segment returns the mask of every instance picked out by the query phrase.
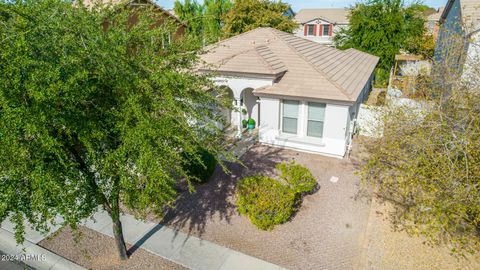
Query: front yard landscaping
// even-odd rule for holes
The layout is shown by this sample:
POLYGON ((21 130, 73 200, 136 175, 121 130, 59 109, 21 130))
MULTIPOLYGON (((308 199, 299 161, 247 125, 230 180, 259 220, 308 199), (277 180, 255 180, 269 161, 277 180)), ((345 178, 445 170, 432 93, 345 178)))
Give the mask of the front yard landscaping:
MULTIPOLYGON (((231 174, 224 173, 218 166, 211 180, 203 184, 195 186, 197 192, 189 193, 186 185, 173 209, 168 212, 163 220, 155 219, 152 215, 151 219, 166 224, 167 226, 238 251, 290 269, 354 269, 359 260, 363 243, 363 235, 366 227, 369 207, 369 201, 361 197, 357 199, 359 179, 354 175, 354 165, 352 160, 344 160, 277 148, 256 145, 241 158, 244 165, 237 163, 226 164, 231 174), (276 226, 270 231, 259 230, 248 218, 239 213, 236 189, 237 184, 244 178, 258 176, 280 180, 276 165, 293 161, 309 169, 318 184, 318 190, 304 197, 300 206, 285 223, 276 226), (338 182, 334 183, 330 181, 331 176, 339 177, 338 182)), ((310 190, 308 186, 297 185, 297 191, 310 190)), ((295 182, 295 178, 287 180, 295 182)))
POLYGON ((263 230, 271 230, 276 225, 284 223, 289 219, 296 209, 295 208, 300 206, 303 193, 312 192, 318 185, 315 178, 307 168, 293 162, 277 164, 276 168, 280 171, 279 179, 275 179, 267 176, 257 176, 247 177, 238 182, 237 187, 237 204, 239 213, 248 217, 254 225, 263 230))

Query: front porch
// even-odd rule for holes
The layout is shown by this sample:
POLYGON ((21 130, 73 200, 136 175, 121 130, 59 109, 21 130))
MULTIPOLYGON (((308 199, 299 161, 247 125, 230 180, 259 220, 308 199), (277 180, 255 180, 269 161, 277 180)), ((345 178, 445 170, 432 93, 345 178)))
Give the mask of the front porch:
POLYGON ((235 137, 242 137, 244 129, 249 127, 249 123, 254 129, 258 129, 261 123, 260 114, 260 99, 253 94, 255 89, 273 85, 273 78, 256 78, 233 76, 222 76, 214 79, 216 85, 224 89, 232 103, 233 109, 224 111, 223 114, 227 124, 230 130, 235 130, 235 137))

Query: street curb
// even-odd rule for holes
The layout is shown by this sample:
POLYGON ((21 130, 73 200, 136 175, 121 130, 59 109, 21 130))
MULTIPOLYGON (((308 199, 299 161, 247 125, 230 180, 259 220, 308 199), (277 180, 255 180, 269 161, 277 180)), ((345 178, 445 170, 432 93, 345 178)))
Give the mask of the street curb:
MULTIPOLYGON (((63 270, 85 270, 87 269, 44 248, 29 241, 25 240, 23 244, 17 245, 14 234, 0 227, 0 248, 4 253, 13 258, 18 258, 19 261, 28 265, 36 269, 63 270)), ((9 259, 7 256, 5 259, 9 259)))

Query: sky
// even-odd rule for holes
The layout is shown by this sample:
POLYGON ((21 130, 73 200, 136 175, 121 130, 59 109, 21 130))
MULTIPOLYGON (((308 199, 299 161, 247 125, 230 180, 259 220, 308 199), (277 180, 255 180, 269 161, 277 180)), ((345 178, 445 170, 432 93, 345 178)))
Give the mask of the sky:
MULTIPOLYGON (((348 7, 352 5, 356 2, 359 2, 359 0, 349 0, 351 1, 345 0, 282 0, 292 5, 292 10, 297 11, 303 8, 322 8, 337 7, 335 8, 342 7, 348 7)), ((432 7, 437 8, 446 4, 447 0, 423 0, 424 4, 432 7)), ((173 4, 176 0, 155 0, 158 4, 167 9, 173 8, 173 4)), ((202 2, 202 0, 197 0, 197 2, 202 2)), ((410 0, 406 0, 407 4, 410 0)))

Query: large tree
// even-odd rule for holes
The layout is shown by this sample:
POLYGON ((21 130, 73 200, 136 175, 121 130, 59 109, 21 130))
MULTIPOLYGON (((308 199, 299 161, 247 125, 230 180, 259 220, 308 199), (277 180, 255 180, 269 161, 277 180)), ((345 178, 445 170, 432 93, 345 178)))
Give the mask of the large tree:
POLYGON ((288 10, 289 6, 288 4, 281 1, 261 0, 237 0, 225 17, 224 34, 223 32, 224 37, 229 37, 237 35, 241 33, 246 32, 259 27, 271 27, 282 31, 291 32, 298 26, 291 18, 283 15, 288 10))
POLYGON ((157 12, 147 7, 137 9, 102 7, 85 8, 80 2, 74 5, 69 1, 53 0, 6 2, 1 0, 0 8, 0 222, 8 218, 15 224, 17 241, 23 241, 24 229, 23 221, 27 220, 38 229, 47 230, 47 226, 56 216, 63 217, 65 223, 74 227, 97 210, 99 205, 109 213, 113 221, 113 229, 121 259, 127 259, 120 218, 120 204, 141 215, 149 211, 159 213, 176 198, 176 182, 180 179, 190 179, 184 164, 201 158, 199 147, 218 154, 222 147, 222 133, 213 120, 221 121, 214 108, 224 105, 213 93, 211 80, 191 71, 197 60, 196 54, 183 50, 184 42, 165 44, 165 37, 176 27, 167 23, 159 24, 157 12), (132 25, 132 16, 138 21, 132 25))
POLYGON ((189 0, 183 1, 176 0, 174 4, 174 10, 177 16, 188 24, 188 33, 201 42, 201 44, 212 43, 217 42, 222 35, 222 28, 225 15, 230 9, 233 4, 230 0, 205 0, 202 5, 194 0, 192 1, 189 0))
POLYGON ((194 0, 193 1, 187 0, 183 1, 183 3, 178 0, 174 1, 174 9, 175 15, 179 17, 181 20, 187 24, 187 29, 189 34, 192 34, 196 36, 200 36, 203 35, 203 20, 204 6, 198 3, 194 0))
POLYGON ((204 20, 205 38, 208 43, 218 42, 222 36, 223 26, 224 28, 226 13, 227 15, 233 5, 232 1, 228 0, 205 0, 205 9, 204 20))
POLYGON ((424 6, 417 4, 409 6, 405 6, 403 0, 369 0, 364 3, 358 3, 352 7, 349 19, 349 27, 341 29, 334 38, 335 46, 342 48, 355 48, 375 55, 380 57, 379 68, 388 72, 393 64, 395 54, 399 53, 400 49, 408 49, 415 53, 426 51, 420 48, 424 39, 418 38, 424 36, 425 32, 424 6))

